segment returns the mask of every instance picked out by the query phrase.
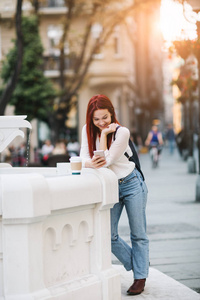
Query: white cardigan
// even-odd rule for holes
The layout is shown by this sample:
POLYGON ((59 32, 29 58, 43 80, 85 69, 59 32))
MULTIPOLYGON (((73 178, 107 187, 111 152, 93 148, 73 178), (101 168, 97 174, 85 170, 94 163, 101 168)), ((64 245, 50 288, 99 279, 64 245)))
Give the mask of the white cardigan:
MULTIPOLYGON (((131 173, 135 167, 135 166, 134 162, 129 161, 128 158, 123 154, 126 152, 130 155, 132 154, 131 150, 128 144, 130 135, 129 129, 125 127, 121 127, 116 131, 115 142, 113 139, 109 150, 104 151, 106 159, 106 165, 103 167, 106 167, 112 170, 116 175, 118 179, 125 177, 131 173)), ((88 143, 86 130, 86 126, 85 124, 82 130, 82 140, 81 145, 80 156, 82 157, 83 167, 85 167, 85 162, 89 160, 91 160, 89 153, 88 143)), ((96 143, 96 149, 99 150, 99 146, 100 142, 98 137, 96 143)))

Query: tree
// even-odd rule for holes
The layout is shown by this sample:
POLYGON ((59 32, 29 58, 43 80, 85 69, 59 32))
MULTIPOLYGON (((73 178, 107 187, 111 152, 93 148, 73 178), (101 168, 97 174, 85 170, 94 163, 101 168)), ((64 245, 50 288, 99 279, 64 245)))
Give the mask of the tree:
MULTIPOLYGON (((46 121, 48 120, 48 116, 53 110, 53 102, 56 95, 55 89, 53 87, 51 82, 44 76, 42 68, 43 62, 42 57, 43 49, 38 31, 38 20, 36 16, 32 16, 28 17, 22 17, 23 50, 24 48, 21 71, 13 93, 10 100, 10 104, 15 105, 15 114, 27 114, 29 120, 36 118, 46 121)), ((17 40, 14 41, 14 47, 9 52, 3 64, 1 76, 5 84, 7 83, 11 75, 13 68, 16 63, 17 44, 17 40)))
POLYGON ((21 22, 22 6, 23 0, 17 0, 16 13, 16 34, 17 38, 16 43, 16 58, 15 62, 13 66, 13 72, 10 73, 10 76, 7 81, 7 84, 1 95, 0 100, 0 115, 4 115, 5 108, 9 101, 11 97, 17 83, 19 75, 21 70, 23 54, 23 39, 21 29, 21 22))
POLYGON ((192 101, 194 100, 193 92, 196 91, 197 87, 197 80, 194 79, 193 73, 191 69, 186 65, 183 65, 180 70, 180 73, 177 79, 172 81, 171 85, 177 85, 181 93, 180 97, 176 100, 182 103, 189 99, 192 101))
MULTIPOLYGON (((67 8, 66 16, 62 20, 63 33, 59 43, 60 57, 60 96, 53 105, 54 110, 49 115, 49 121, 52 125, 51 128, 57 127, 57 133, 55 133, 56 137, 60 128, 63 127, 68 114, 72 107, 76 105, 76 98, 83 83, 87 78, 89 68, 94 58, 94 54, 98 52, 98 49, 104 46, 118 24, 124 24, 130 35, 126 22, 126 18, 129 16, 133 17, 137 10, 142 9, 154 9, 156 4, 160 4, 160 0, 136 0, 132 1, 116 0, 107 0, 103 1, 99 0, 90 0, 86 1, 82 0, 65 0, 67 8), (82 18, 84 25, 80 32, 74 32, 73 26, 77 18, 82 18), (66 75, 65 61, 66 57, 71 62, 73 62, 73 71, 70 75, 66 75), (101 28, 97 37, 93 39, 91 33, 95 24, 100 24, 101 28), (66 54, 66 48, 69 48, 69 52, 66 54)), ((25 104, 27 94, 24 94, 25 98, 16 97, 19 93, 19 85, 15 92, 15 96, 11 99, 13 104, 20 104, 21 107, 24 106, 24 111, 30 110, 30 106, 25 104)), ((40 3, 40 0, 30 0, 37 14, 40 3)), ((18 53, 23 57, 23 49, 18 47, 17 48, 18 53)), ((12 93, 15 87, 15 83, 12 86, 12 93)), ((16 42, 20 41, 18 34, 16 42)), ((6 98, 7 103, 10 98, 10 96, 6 98)), ((34 113, 38 113, 37 108, 34 113)), ((132 89, 136 89, 133 85, 132 89)), ((0 99, 0 107, 2 103, 0 99)), ((18 2, 22 1, 24 0, 18 0, 18 2)))
MULTIPOLYGON (((127 16, 132 16, 136 13, 138 9, 154 9, 156 4, 160 4, 160 0, 142 0, 128 1, 104 0, 106 1, 96 0, 87 1, 79 0, 65 0, 67 11, 62 23, 63 33, 58 47, 60 51, 60 82, 61 96, 55 106, 54 115, 54 119, 60 121, 62 127, 71 108, 76 105, 76 98, 83 83, 87 78, 89 68, 94 58, 94 54, 98 52, 99 48, 103 47, 113 32, 116 26, 123 23, 128 31, 126 20, 127 16), (84 25, 80 32, 74 32, 73 26, 77 18, 82 18, 84 25), (65 60, 66 56, 73 64, 73 72, 68 75, 65 74, 65 60), (92 31, 96 24, 100 25, 96 38, 92 38, 92 31), (68 48, 68 55, 66 52, 67 48, 68 48)), ((36 4, 37 0, 34 0, 35 7, 39 7, 36 4)), ((134 86, 131 87, 135 90, 134 86)), ((128 33, 130 35, 129 30, 128 33)))

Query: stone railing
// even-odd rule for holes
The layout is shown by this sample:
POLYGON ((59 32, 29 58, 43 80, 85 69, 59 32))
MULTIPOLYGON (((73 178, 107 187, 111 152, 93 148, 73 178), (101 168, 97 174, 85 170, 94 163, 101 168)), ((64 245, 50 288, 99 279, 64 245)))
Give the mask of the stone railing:
POLYGON ((117 179, 113 172, 107 169, 95 170, 89 169, 83 170, 82 175, 73 175, 60 176, 56 174, 56 168, 34 168, 1 168, 0 177, 0 300, 31 300, 35 299, 86 300, 121 300, 120 276, 111 266, 110 219, 110 209, 118 199, 118 190, 117 179))

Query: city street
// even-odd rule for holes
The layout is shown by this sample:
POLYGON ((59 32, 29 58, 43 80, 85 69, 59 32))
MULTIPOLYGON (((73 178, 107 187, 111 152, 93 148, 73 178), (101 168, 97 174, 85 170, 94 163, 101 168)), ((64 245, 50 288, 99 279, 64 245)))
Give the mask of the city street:
MULTIPOLYGON (((188 174, 187 169, 187 163, 181 159, 177 151, 171 156, 166 147, 162 154, 158 169, 152 169, 149 154, 140 154, 141 165, 146 178, 146 182, 149 190, 147 209, 147 214, 148 234, 150 241, 150 265, 152 269, 155 269, 174 279, 200 294, 200 203, 195 202, 195 190, 197 174, 188 174)), ((126 214, 124 209, 120 222, 120 226, 119 230, 124 239, 129 243, 129 233, 126 214)), ((113 264, 119 264, 115 258, 113 255, 113 264)))

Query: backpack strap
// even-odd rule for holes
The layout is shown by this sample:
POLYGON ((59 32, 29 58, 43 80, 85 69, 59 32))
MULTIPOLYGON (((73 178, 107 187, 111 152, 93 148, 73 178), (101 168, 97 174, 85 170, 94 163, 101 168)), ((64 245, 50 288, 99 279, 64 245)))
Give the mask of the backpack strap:
MULTIPOLYGON (((138 155, 133 143, 129 137, 129 146, 132 152, 132 156, 129 156, 127 152, 124 153, 124 154, 129 160, 134 162, 137 169, 141 174, 144 181, 145 179, 143 173, 141 169, 141 167, 138 155)), ((116 131, 115 131, 113 136, 113 140, 115 140, 117 130, 121 127, 119 126, 117 126, 116 131)))

